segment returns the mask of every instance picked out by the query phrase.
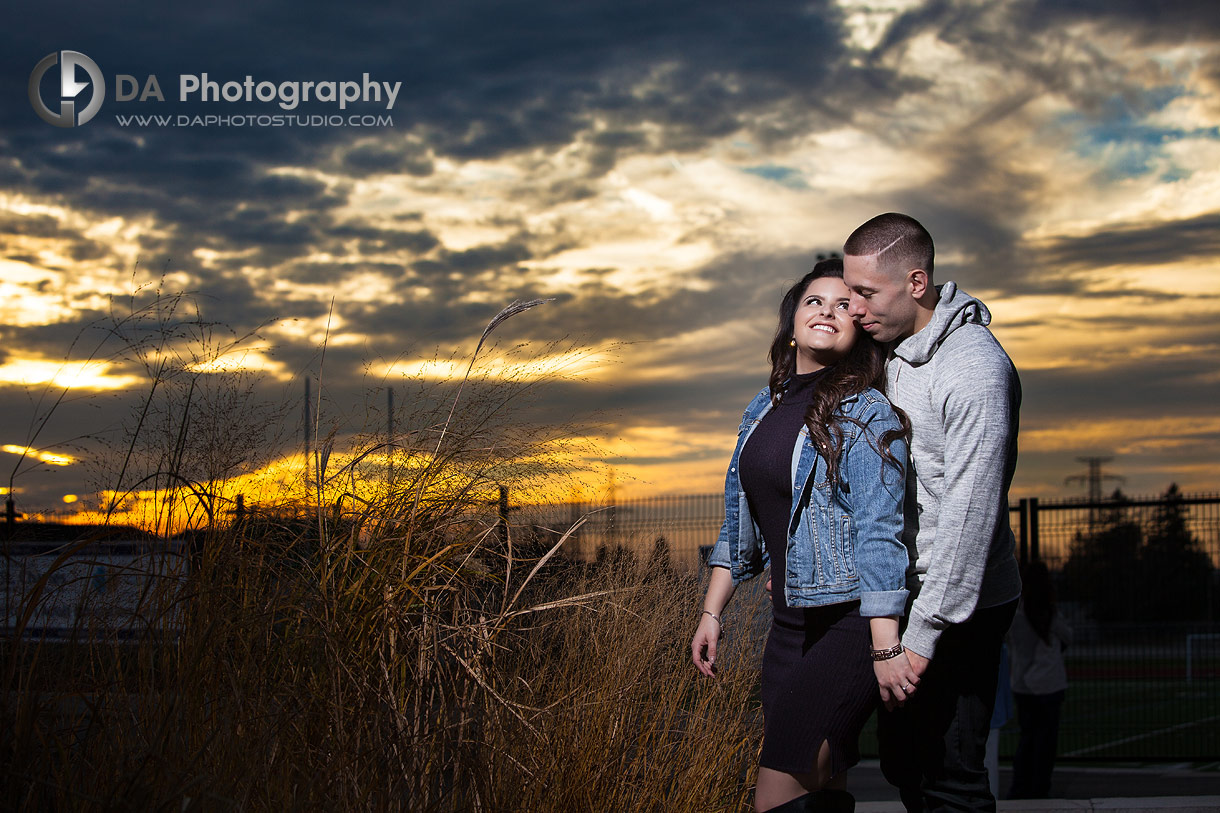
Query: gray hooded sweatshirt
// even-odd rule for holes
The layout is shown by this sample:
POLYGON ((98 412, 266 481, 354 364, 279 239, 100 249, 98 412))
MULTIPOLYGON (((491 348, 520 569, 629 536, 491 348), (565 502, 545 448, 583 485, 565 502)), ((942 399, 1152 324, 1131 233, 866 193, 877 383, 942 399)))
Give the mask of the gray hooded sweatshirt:
POLYGON ((1020 581, 1008 515, 1008 491, 1016 463, 1020 383, 1013 363, 987 327, 991 316, 985 305, 948 282, 938 288, 940 297, 929 324, 894 347, 887 365, 887 396, 908 415, 912 425, 906 495, 904 540, 914 560, 907 579, 913 600, 903 644, 924 657, 933 657, 940 634, 950 625, 967 621, 977 608, 996 606, 1019 598, 1020 581))

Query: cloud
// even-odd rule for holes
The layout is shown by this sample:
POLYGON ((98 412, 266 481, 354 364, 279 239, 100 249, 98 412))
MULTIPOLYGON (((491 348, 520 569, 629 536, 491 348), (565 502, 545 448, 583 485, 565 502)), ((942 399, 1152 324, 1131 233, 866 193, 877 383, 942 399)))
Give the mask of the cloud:
POLYGON ((434 162, 425 147, 409 139, 398 144, 366 143, 355 145, 343 151, 341 159, 341 168, 346 174, 356 177, 362 177, 386 173, 405 172, 410 175, 421 176, 430 175, 434 169, 434 162))
MULTIPOLYGON (((309 2, 110 9, 75 3, 69 14, 23 5, 0 38, 0 91, 21 100, 32 65, 50 51, 73 47, 93 57, 107 74, 159 75, 168 101, 144 105, 108 100, 99 117, 80 129, 49 128, 23 104, 0 107, 0 239, 7 265, 3 363, 61 358, 72 336, 141 284, 192 292, 205 317, 263 337, 254 360, 281 375, 316 373, 326 340, 326 388, 333 403, 359 403, 381 369, 469 350, 486 320, 514 298, 556 300, 502 327, 502 339, 543 348, 565 336, 598 347, 624 343, 612 376, 556 382, 546 417, 608 410, 600 437, 638 476, 665 468, 667 433, 684 482, 714 482, 723 472, 696 475, 695 461, 714 461, 743 406, 766 378, 764 356, 782 286, 877 211, 906 210, 923 220, 938 241, 938 275, 984 295, 1026 381, 1028 420, 1047 433, 1079 413, 1132 421, 1152 406, 1128 398, 1133 377, 1174 397, 1156 408, 1182 419, 1215 398, 1214 371, 1198 360, 1214 350, 1215 291, 1186 284, 1220 259, 1216 199, 1220 184, 1220 64, 1211 52, 1220 33, 1214 5, 1019 1, 982 4, 936 0, 890 8, 854 2, 507 3, 485 0, 407 7, 309 2), (262 105, 177 102, 176 75, 205 72, 218 81, 360 79, 402 81, 391 127, 121 127, 115 113, 252 113, 262 105)), ((1153 439, 1134 446, 1151 469, 1176 446, 1153 439)), ((1049 483, 1050 451, 1041 451, 1030 478, 1049 483)), ((116 362, 115 375, 138 375, 137 367, 116 362)), ((334 112, 312 102, 300 114, 334 112)))
POLYGON ((1100 229, 1082 236, 1065 236, 1048 242, 1040 251, 1046 262, 1063 270, 1112 266, 1161 265, 1184 261, 1211 260, 1220 256, 1220 211, 1192 218, 1156 223, 1138 223, 1120 224, 1113 228, 1100 229))
POLYGON ((1119 0, 1113 3, 1106 0, 1039 0, 1025 6, 1029 11, 1023 18, 1032 25, 1049 28, 1071 22, 1092 22, 1101 21, 1122 31, 1142 43, 1181 42, 1183 34, 1191 34, 1193 39, 1204 40, 1220 36, 1220 12, 1215 5, 1194 0, 1170 0, 1154 4, 1143 3, 1138 0, 1119 0))

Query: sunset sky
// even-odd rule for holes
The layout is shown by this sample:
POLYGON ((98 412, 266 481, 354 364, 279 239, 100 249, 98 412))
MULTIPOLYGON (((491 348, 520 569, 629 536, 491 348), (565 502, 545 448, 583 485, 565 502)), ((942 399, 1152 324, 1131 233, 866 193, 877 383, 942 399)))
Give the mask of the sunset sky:
MULTIPOLYGON (((0 474, 7 476, 26 446, 49 458, 13 480, 20 509, 31 510, 91 494, 87 457, 101 447, 71 438, 111 432, 149 385, 145 369, 117 358, 88 366, 80 332, 146 281, 195 295, 204 316, 249 337, 217 367, 258 371, 251 387, 270 402, 288 403, 318 371, 333 297, 323 379, 333 414, 349 415, 405 375, 437 376, 462 367, 489 318, 514 299, 555 298, 498 328, 499 343, 562 373, 527 418, 579 425, 587 483, 615 482, 623 495, 719 490, 742 408, 766 381, 766 349, 781 291, 871 215, 896 209, 920 218, 937 240, 936 281, 954 280, 991 307, 994 331, 1015 361, 1025 390, 1014 497, 1081 495, 1079 456, 1104 455, 1129 494, 1220 489, 1220 3, 1120 0, 841 0, 837 2, 610 2, 288 3, 19 4, 0 34, 0 474), (99 113, 79 127, 57 128, 37 117, 27 93, 32 70, 46 55, 75 49, 95 61, 108 87, 99 113), (219 83, 373 82, 399 86, 395 99, 303 102, 179 100, 183 74, 219 83), (343 126, 195 126, 202 116, 339 116, 343 126), (164 100, 115 100, 115 76, 156 77, 164 100), (74 387, 36 443, 29 434, 50 384, 74 387), (373 126, 348 126, 349 114, 393 119, 373 126), (176 127, 127 117, 163 115, 176 127)), ((39 87, 44 102, 59 110, 59 68, 50 68, 39 87)), ((300 431, 298 407, 283 417, 284 437, 300 431)))

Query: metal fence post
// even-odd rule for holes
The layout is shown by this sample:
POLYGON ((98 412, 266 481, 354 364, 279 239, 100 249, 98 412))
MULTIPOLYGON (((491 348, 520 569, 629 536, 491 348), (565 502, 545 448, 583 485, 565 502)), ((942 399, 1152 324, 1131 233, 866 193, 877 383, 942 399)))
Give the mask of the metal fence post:
POLYGON ((1039 536, 1038 498, 1034 497, 1028 499, 1028 520, 1029 556, 1032 561, 1036 561, 1040 560, 1039 536))
POLYGON ((1025 498, 1019 499, 1019 562, 1023 568, 1029 561, 1029 499, 1025 498))

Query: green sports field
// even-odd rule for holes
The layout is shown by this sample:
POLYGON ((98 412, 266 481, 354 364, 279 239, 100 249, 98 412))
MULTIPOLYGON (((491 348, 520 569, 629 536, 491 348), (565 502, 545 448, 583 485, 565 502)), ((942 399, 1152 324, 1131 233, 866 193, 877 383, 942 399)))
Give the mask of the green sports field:
MULTIPOLYGON (((1183 679, 1109 679, 1077 680, 1069 688, 1064 707, 1060 733, 1060 753, 1064 758, 1111 759, 1214 759, 1220 752, 1220 682, 1213 678, 1188 682, 1183 679)), ((1017 727, 1014 720, 1004 729, 1001 742, 1002 753, 1010 753, 1016 743, 1017 727)))
MULTIPOLYGON (((1061 758, 1094 761, 1117 760, 1173 760, 1190 761, 1215 760, 1220 753, 1220 678, 1212 676, 1187 682, 1184 678, 1133 678, 1111 677, 1073 680, 1067 691, 1060 728, 1059 751, 1061 758)), ((1015 717, 1001 730, 1000 759, 1010 759, 1016 745, 1019 729, 1015 717)), ((862 754, 876 755, 875 722, 870 722, 861 738, 862 754)))

